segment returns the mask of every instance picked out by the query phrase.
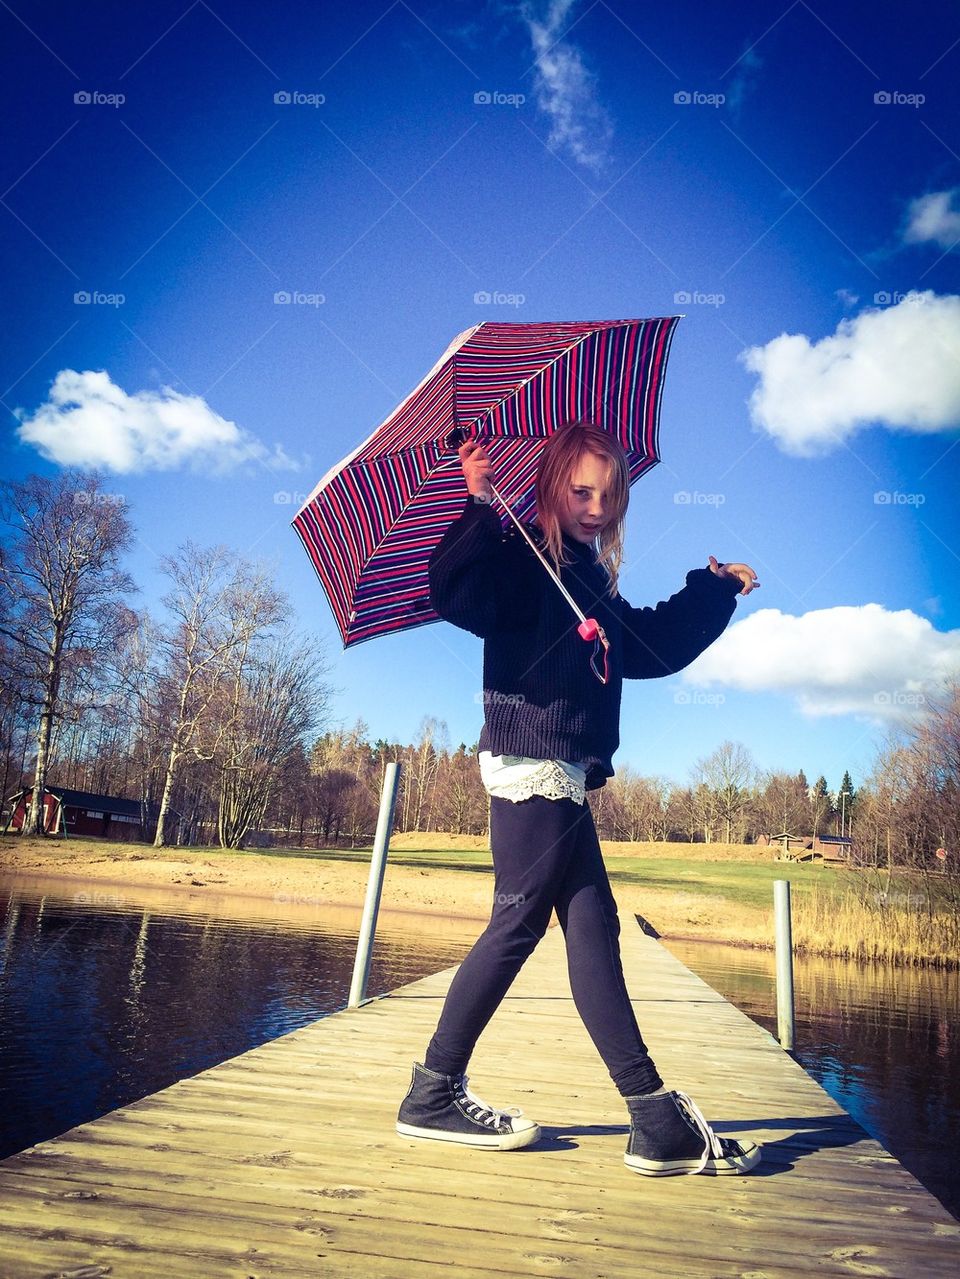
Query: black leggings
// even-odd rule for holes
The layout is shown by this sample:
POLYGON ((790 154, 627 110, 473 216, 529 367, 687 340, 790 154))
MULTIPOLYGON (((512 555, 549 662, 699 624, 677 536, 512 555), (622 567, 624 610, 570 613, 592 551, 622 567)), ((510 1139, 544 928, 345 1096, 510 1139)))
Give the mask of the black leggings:
POLYGON ((461 964, 450 985, 435 1034, 428 1047, 424 1066, 439 1073, 454 1074, 464 1072, 475 1045, 521 968, 544 935, 554 908, 565 937, 570 983, 575 1005, 617 1088, 623 1096, 650 1093, 663 1085, 641 1036, 624 981, 619 946, 620 925, 590 809, 569 799, 553 800, 537 795, 518 802, 495 796, 491 798, 491 838, 495 875, 495 896, 490 922, 461 964))

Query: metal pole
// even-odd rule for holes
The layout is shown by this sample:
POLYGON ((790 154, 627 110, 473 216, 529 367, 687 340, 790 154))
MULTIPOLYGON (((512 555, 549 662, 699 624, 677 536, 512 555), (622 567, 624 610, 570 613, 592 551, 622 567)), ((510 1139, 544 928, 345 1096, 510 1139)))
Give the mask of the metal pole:
POLYGON ((348 1007, 353 1008, 364 1002, 378 912, 385 871, 388 848, 398 790, 401 765, 396 762, 389 762, 386 767, 381 796, 378 820, 361 923, 348 1003, 348 1007))
POLYGON ((790 899, 790 882, 785 880, 774 881, 777 1017, 779 1042, 785 1050, 792 1052, 795 1042, 792 929, 790 899))

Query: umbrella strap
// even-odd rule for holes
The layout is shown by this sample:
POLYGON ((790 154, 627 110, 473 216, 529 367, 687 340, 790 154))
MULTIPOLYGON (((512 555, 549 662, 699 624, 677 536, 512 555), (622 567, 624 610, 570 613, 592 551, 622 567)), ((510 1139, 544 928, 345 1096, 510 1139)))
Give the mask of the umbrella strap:
POLYGON ((606 683, 609 677, 607 656, 610 645, 603 629, 595 619, 586 617, 562 582, 559 576, 529 535, 511 508, 492 482, 488 480, 491 488, 517 528, 580 620, 578 632, 585 641, 594 640, 594 653, 591 659, 591 667, 602 683, 606 683), (602 647, 603 657, 603 674, 601 675, 596 663, 602 647))
POLYGON ((523 537, 537 556, 556 585, 582 623, 586 623, 587 619, 553 568, 529 535, 514 513, 512 509, 491 481, 490 487, 523 537))

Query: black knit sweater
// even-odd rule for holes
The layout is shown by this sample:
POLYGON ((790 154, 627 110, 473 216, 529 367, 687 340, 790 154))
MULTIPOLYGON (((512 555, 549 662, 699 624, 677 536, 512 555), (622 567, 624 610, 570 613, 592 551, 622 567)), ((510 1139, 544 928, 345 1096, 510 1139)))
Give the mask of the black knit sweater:
MULTIPOLYGON (((483 638, 484 721, 478 748, 494 753, 579 763, 587 772, 586 789, 597 789, 613 774, 612 757, 618 746, 622 678, 651 678, 673 674, 689 664, 721 634, 732 616, 741 581, 698 568, 687 573, 685 588, 653 608, 633 608, 619 595, 609 596, 607 572, 597 563, 594 548, 563 535, 570 564, 561 566, 560 578, 585 615, 599 621, 610 643, 608 683, 602 684, 588 664, 594 646, 578 636, 576 616, 516 528, 503 533, 499 517, 491 507, 469 497, 460 516, 451 523, 429 560, 430 602, 440 617, 483 638)), ((530 524, 528 530, 538 546, 544 544, 540 529, 530 524)))

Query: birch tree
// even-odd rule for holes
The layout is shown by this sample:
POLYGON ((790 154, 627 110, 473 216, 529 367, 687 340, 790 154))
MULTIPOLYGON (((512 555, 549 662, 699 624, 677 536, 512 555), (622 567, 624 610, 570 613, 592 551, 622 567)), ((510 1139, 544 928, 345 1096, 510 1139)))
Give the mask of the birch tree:
POLYGON ((136 620, 123 598, 135 589, 132 580, 120 566, 121 557, 132 541, 133 532, 121 499, 103 490, 101 477, 90 473, 64 472, 52 479, 36 476, 0 486, 0 517, 6 534, 0 552, 0 628, 8 642, 3 651, 23 686, 22 695, 36 716, 36 753, 32 802, 22 828, 23 834, 44 834, 43 802, 54 731, 63 707, 63 686, 71 679, 77 689, 85 690, 136 620))
POLYGON ((162 568, 172 585, 163 601, 173 620, 162 641, 167 657, 165 680, 172 708, 166 764, 154 843, 159 848, 168 841, 168 823, 176 778, 185 759, 212 759, 216 753, 225 718, 216 712, 216 701, 224 695, 228 677, 257 634, 275 625, 283 615, 283 596, 271 585, 262 572, 225 547, 203 548, 187 542, 176 555, 163 558, 162 568))
POLYGON ((405 829, 417 831, 431 828, 432 805, 441 757, 448 748, 448 732, 446 723, 430 716, 424 716, 420 723, 418 741, 408 750, 408 758, 404 772, 409 803, 408 818, 405 829), (426 828, 422 825, 426 817, 426 828))

